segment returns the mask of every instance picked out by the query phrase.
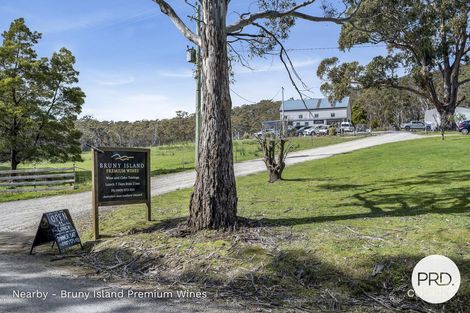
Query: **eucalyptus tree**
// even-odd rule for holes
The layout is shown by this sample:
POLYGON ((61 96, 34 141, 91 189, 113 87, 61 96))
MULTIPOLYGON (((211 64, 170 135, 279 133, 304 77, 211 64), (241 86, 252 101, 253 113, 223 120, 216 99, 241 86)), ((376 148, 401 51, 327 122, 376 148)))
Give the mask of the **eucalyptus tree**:
POLYGON ((325 59, 318 68, 317 75, 327 81, 322 86, 322 90, 333 98, 341 99, 353 90, 358 88, 385 87, 411 93, 436 108, 441 117, 442 138, 444 139, 444 132, 451 121, 456 107, 465 102, 465 96, 461 91, 465 84, 470 83, 469 73, 461 70, 470 60, 470 32, 469 23, 470 2, 466 0, 364 0, 356 13, 354 21, 342 27, 339 43, 343 49, 349 49, 355 46, 368 43, 376 44, 381 43, 387 46, 387 55, 378 56, 365 66, 355 62, 341 64, 336 57, 325 59))
MULTIPOLYGON (((259 0, 247 5, 247 9, 255 7, 257 11, 240 14, 237 20, 232 23, 227 23, 227 13, 232 2, 228 0, 202 0, 196 1, 201 10, 200 22, 201 26, 200 32, 193 32, 184 22, 166 0, 153 0, 171 20, 182 34, 190 41, 201 48, 202 94, 202 117, 200 143, 200 157, 196 180, 190 202, 190 213, 188 225, 193 231, 208 228, 232 228, 237 222, 237 197, 232 155, 230 82, 229 49, 234 42, 245 42, 249 44, 251 55, 262 55, 273 50, 281 40, 287 38, 290 29, 295 23, 296 18, 314 22, 326 22, 341 23, 347 21, 357 4, 352 0, 345 0, 340 12, 331 6, 323 5, 323 12, 317 16, 300 11, 321 1, 311 0, 297 4, 291 0, 259 0)), ((244 56, 232 49, 238 59, 243 62, 244 56)))

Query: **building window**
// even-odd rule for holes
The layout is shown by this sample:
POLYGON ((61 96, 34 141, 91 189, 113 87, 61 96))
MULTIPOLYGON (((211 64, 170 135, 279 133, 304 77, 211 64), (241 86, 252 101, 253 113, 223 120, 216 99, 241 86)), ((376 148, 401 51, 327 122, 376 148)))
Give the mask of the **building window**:
POLYGON ((308 126, 309 124, 309 122, 305 122, 305 124, 303 125, 308 126))
POLYGON ((316 112, 314 115, 315 118, 318 118, 319 116, 318 112, 317 114, 316 112))
POLYGON ((331 113, 331 117, 335 117, 335 113, 331 113))
POLYGON ((303 115, 299 115, 299 119, 303 119, 303 115))
POLYGON ((296 126, 300 126, 300 122, 296 122, 296 126))

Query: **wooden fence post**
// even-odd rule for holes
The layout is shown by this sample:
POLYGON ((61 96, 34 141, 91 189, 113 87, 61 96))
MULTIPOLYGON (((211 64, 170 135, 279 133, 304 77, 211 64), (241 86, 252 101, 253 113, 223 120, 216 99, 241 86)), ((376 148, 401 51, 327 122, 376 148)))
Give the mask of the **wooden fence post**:
POLYGON ((97 195, 97 175, 96 171, 97 157, 97 151, 94 149, 92 149, 92 157, 93 161, 92 170, 92 210, 93 232, 93 237, 95 241, 99 239, 99 217, 97 195))

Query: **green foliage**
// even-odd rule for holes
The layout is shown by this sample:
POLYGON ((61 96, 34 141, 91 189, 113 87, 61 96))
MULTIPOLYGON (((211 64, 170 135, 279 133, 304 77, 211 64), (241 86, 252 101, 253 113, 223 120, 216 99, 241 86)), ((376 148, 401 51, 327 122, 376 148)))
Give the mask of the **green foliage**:
POLYGON ((24 20, 20 18, 12 22, 9 29, 2 34, 3 42, 0 48, 0 162, 10 161, 12 168, 16 168, 19 163, 27 161, 35 161, 45 159, 55 161, 80 160, 80 148, 79 144, 80 132, 76 130, 74 124, 83 104, 85 95, 80 88, 75 86, 78 81, 78 72, 74 68, 75 59, 70 51, 64 48, 53 54, 51 58, 38 58, 34 48, 42 36, 37 32, 32 32, 25 24, 24 20))
POLYGON ((328 128, 328 135, 331 136, 335 136, 336 134, 336 128, 332 125, 331 124, 328 128))
POLYGON ((424 111, 429 107, 420 98, 410 93, 405 93, 394 89, 382 88, 369 88, 354 93, 351 97, 351 101, 353 105, 352 114, 353 123, 356 123, 355 119, 366 121, 361 123, 367 124, 372 128, 388 128, 390 127, 399 128, 402 123, 412 120, 421 120, 424 115, 424 111))
POLYGON ((238 107, 234 107, 232 111, 232 128, 234 133, 238 133, 243 134, 245 133, 252 134, 260 130, 262 125, 262 122, 272 120, 279 120, 279 113, 280 103, 267 100, 263 100, 258 103, 250 105, 243 105, 238 107))
POLYGON ((363 124, 367 124, 367 113, 365 109, 361 106, 357 104, 356 104, 352 106, 352 123, 355 125, 363 124))
POLYGON ((466 118, 467 117, 463 114, 459 113, 458 114, 454 114, 454 121, 457 123, 459 123, 465 120, 466 118))
MULTIPOLYGON (((414 0, 363 0, 360 8, 352 21, 343 25, 339 41, 340 48, 346 49, 365 43, 373 44, 382 43, 386 44, 388 53, 384 56, 376 56, 368 65, 361 65, 356 62, 339 64, 337 57, 325 59, 318 68, 317 75, 326 81, 321 88, 330 98, 342 99, 354 89, 385 86, 412 93, 423 101, 435 106, 443 117, 454 113, 456 107, 464 102, 463 93, 459 92, 470 80, 461 67, 470 61, 469 22, 470 3, 466 0, 438 0, 434 1, 414 0), (406 79, 398 78, 402 71, 406 79)), ((446 119, 442 118, 444 124, 446 119)))
POLYGON ((342 99, 350 94, 352 89, 355 84, 354 80, 359 75, 363 68, 358 62, 339 64, 339 59, 336 57, 332 57, 323 60, 320 64, 317 70, 317 76, 323 80, 327 80, 328 82, 321 85, 320 89, 323 93, 328 95, 330 101, 338 100, 342 99))

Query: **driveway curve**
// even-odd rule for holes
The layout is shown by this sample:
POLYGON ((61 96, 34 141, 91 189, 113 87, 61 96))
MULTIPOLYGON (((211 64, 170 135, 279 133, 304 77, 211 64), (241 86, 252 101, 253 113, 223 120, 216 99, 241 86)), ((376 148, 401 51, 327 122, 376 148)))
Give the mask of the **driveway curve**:
MULTIPOLYGON (((79 193, 55 196, 32 199, 0 203, 0 229, 3 231, 26 231, 30 232, 34 229, 30 226, 36 225, 43 212, 58 210, 67 208, 73 216, 88 214, 91 210, 91 191, 79 193)), ((290 153, 286 161, 287 166, 311 160, 326 158, 331 156, 393 142, 422 138, 422 136, 409 133, 397 132, 393 132, 346 142, 338 144, 290 153)), ((157 176, 152 178, 152 196, 158 195, 193 186, 195 179, 195 171, 182 172, 157 176)), ((266 170, 264 162, 260 159, 235 163, 235 172, 236 176, 243 176, 264 171, 266 170)))

